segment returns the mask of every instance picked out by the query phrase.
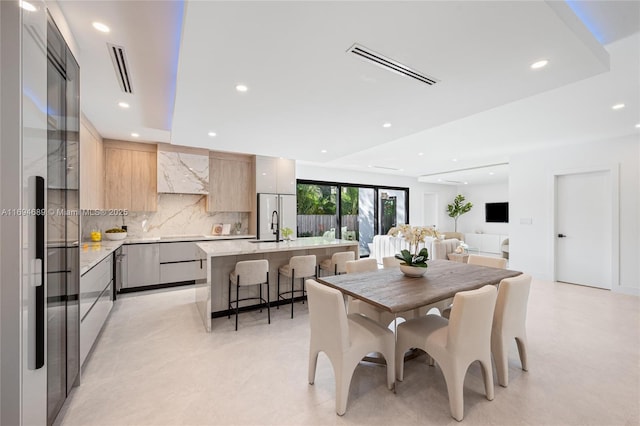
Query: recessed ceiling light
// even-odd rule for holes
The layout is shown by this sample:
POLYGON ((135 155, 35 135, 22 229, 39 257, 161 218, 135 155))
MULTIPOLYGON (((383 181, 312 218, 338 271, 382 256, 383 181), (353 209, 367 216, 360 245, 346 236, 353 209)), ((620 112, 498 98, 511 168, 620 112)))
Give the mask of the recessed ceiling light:
POLYGON ((268 173, 264 172, 263 171, 262 176, 266 176, 267 174, 268 173))
POLYGON ((210 131, 209 133, 208 131, 208 136, 213 137, 217 136, 216 135, 216 133, 212 131, 210 131))
POLYGON ((418 155, 418 156, 422 156, 425 154, 423 152, 419 152, 418 155))
POLYGON ((327 153, 327 151, 328 150, 325 149, 321 150, 321 153, 327 153))
POLYGON ((126 109, 130 107, 130 105, 128 103, 124 102, 119 102, 118 105, 120 107, 126 109))
POLYGON ((442 182, 442 179, 438 178, 437 180, 438 182, 442 182))
POLYGON ((135 133, 131 133, 131 136, 135 138, 139 137, 140 136, 139 134, 134 132, 135 133))
POLYGON ((456 162, 459 160, 456 158, 452 158, 451 160, 452 162, 456 162))
POLYGON ((246 92, 248 91, 248 87, 246 85, 242 84, 239 84, 235 87, 237 91, 242 92, 246 92))
POLYGON ((494 175, 494 172, 489 172, 489 175, 494 175))
POLYGON ((616 104, 612 106, 612 109, 617 110, 621 109, 625 107, 625 104, 621 103, 617 104, 616 104))
POLYGON ((366 166, 369 168, 370 168, 374 167, 371 165, 366 166))
POLYGON ((635 125, 636 128, 640 128, 640 123, 639 123, 635 125))
POLYGON ((533 63, 529 66, 533 69, 539 69, 544 67, 548 64, 548 60, 540 60, 538 61, 533 63))
POLYGON ((92 24, 95 29, 99 31, 104 33, 108 33, 110 32, 110 28, 106 25, 102 23, 98 22, 93 22, 92 24))
POLYGON ((467 185, 469 183, 465 181, 464 184, 465 185, 467 185))
POLYGON ((20 1, 19 4, 20 7, 27 11, 32 12, 36 11, 36 7, 30 3, 26 1, 20 1))
POLYGON ((383 124, 382 127, 387 128, 391 127, 391 123, 387 122, 383 124))

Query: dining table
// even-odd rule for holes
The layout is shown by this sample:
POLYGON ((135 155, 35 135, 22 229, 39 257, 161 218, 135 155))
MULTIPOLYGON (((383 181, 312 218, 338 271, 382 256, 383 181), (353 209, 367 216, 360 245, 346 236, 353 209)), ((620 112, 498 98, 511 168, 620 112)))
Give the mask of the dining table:
POLYGON ((512 270, 475 265, 440 259, 427 261, 428 267, 425 274, 420 277, 413 277, 405 276, 398 267, 386 268, 368 272, 318 277, 317 281, 340 291, 344 294, 363 301, 395 315, 416 309, 436 307, 441 309, 449 305, 457 292, 477 289, 487 285, 498 285, 502 279, 518 276, 523 272, 512 270))

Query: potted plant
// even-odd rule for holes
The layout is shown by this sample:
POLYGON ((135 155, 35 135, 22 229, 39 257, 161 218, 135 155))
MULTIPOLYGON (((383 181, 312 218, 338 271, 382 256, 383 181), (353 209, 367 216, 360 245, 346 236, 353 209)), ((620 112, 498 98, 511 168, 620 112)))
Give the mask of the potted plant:
POLYGON ((454 232, 457 232, 457 221, 460 216, 470 211, 473 206, 471 202, 464 203, 465 201, 465 197, 459 193, 455 198, 453 203, 447 205, 447 212, 449 216, 454 219, 454 232))
POLYGON ((283 238, 288 241, 292 235, 293 234, 293 230, 291 228, 287 227, 286 227, 281 230, 281 231, 283 238))
POLYGON ((417 277, 424 275, 428 266, 427 262, 429 254, 426 247, 420 248, 420 244, 424 245, 427 236, 438 238, 438 233, 434 228, 414 226, 403 224, 389 230, 388 235, 396 236, 400 235, 409 243, 409 250, 403 249, 400 253, 395 255, 395 258, 404 261, 400 265, 400 269, 406 276, 417 277))

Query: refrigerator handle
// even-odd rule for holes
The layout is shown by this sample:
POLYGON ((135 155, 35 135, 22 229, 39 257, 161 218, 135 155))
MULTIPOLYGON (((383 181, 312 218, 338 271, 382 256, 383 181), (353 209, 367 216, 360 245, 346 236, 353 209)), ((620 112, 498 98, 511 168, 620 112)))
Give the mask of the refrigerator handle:
POLYGON ((35 235, 36 239, 35 250, 35 258, 36 275, 40 279, 35 284, 35 332, 36 336, 35 353, 35 370, 44 367, 45 351, 45 287, 44 283, 46 274, 44 270, 45 264, 45 182, 44 178, 40 176, 36 176, 35 182, 36 196, 35 235))

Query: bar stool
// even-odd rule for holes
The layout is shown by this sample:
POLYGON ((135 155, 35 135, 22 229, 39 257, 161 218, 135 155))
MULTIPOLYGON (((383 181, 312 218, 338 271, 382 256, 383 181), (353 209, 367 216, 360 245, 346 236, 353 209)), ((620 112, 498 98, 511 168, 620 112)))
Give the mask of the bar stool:
MULTIPOLYGON (((235 303, 235 330, 238 331, 238 322, 239 302, 249 300, 258 300, 267 305, 268 315, 268 322, 270 325, 269 278, 268 280, 269 268, 268 260, 251 260, 249 261, 241 261, 236 263, 235 270, 230 273, 229 278, 229 291, 228 318, 230 318, 232 304, 235 303), (239 298, 239 288, 246 286, 255 286, 259 286, 259 297, 253 297, 239 298), (236 287, 236 300, 231 300, 231 287, 233 283, 236 287), (267 285, 267 295, 265 300, 262 294, 262 285, 267 285)), ((262 303, 260 310, 262 313, 262 303)))
POLYGON ((351 251, 343 252, 334 253, 331 258, 321 261, 319 266, 320 270, 327 271, 335 275, 346 273, 346 262, 355 260, 355 253, 351 251))
MULTIPOLYGON (((317 278, 316 263, 316 255, 305 255, 303 256, 294 256, 290 258, 289 264, 280 267, 279 270, 277 285, 278 301, 281 299, 286 300, 284 295, 291 294, 291 318, 293 318, 293 313, 294 293, 302 291, 303 301, 306 294, 304 280, 311 277, 317 278), (280 292, 280 276, 283 275, 291 278, 291 285, 292 287, 290 291, 280 292), (295 290, 295 279, 301 279, 302 283, 302 290, 295 290)), ((280 309, 278 305, 276 309, 280 309)))

